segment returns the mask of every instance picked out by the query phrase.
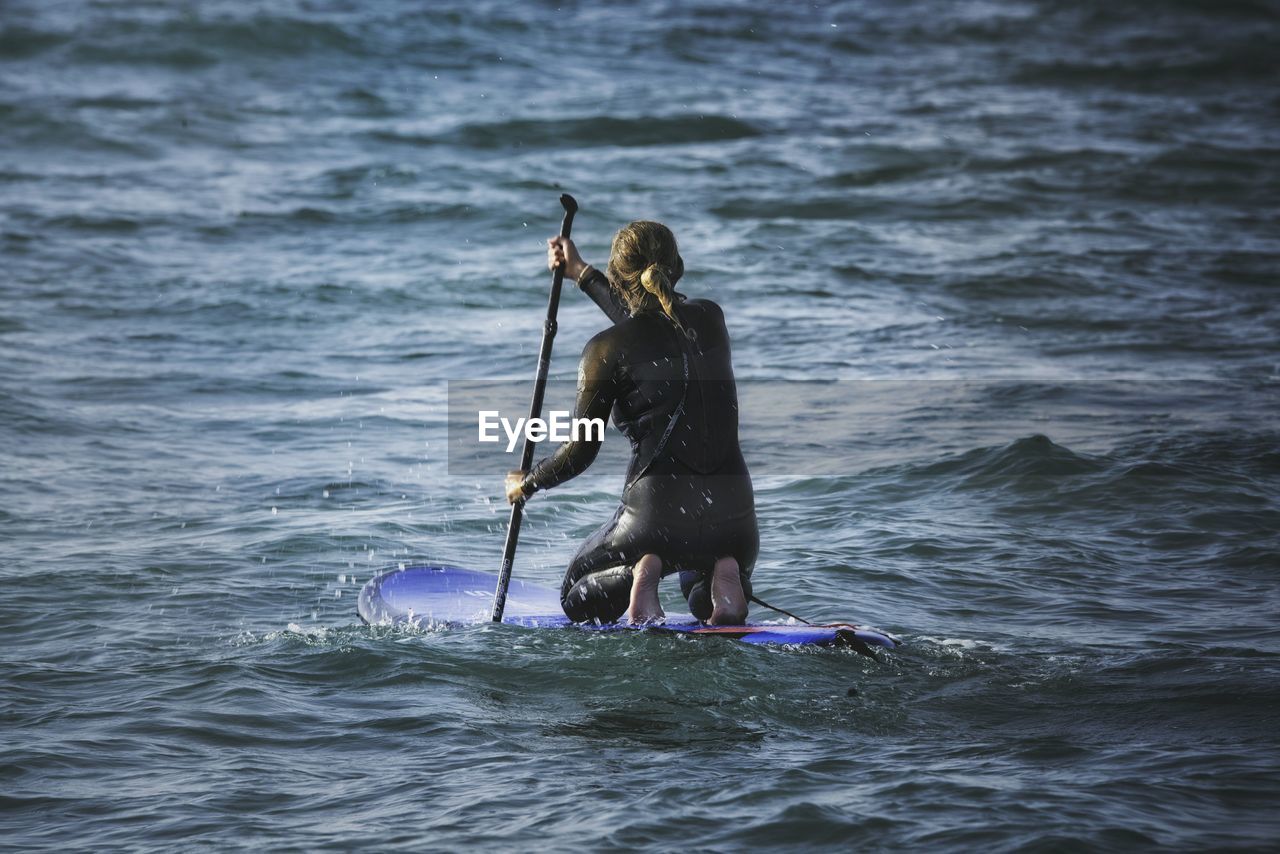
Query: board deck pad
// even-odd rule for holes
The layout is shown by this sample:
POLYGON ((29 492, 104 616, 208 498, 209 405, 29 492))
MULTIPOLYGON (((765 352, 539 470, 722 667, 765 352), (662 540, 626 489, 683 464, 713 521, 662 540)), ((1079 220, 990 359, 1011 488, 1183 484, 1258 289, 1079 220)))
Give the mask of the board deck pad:
MULTIPOLYGON (((664 624, 636 626, 625 623, 602 624, 572 623, 562 612, 557 590, 512 578, 508 591, 503 622, 533 628, 575 628, 591 631, 647 631, 730 638, 752 644, 786 644, 852 647, 870 655, 870 646, 893 649, 901 642, 887 633, 868 627, 844 623, 824 625, 754 623, 740 626, 712 626, 701 623, 690 614, 668 614, 664 624)), ((367 582, 360 592, 357 609, 361 620, 371 625, 414 623, 426 624, 476 624, 490 621, 497 575, 445 565, 413 565, 386 570, 367 582)))

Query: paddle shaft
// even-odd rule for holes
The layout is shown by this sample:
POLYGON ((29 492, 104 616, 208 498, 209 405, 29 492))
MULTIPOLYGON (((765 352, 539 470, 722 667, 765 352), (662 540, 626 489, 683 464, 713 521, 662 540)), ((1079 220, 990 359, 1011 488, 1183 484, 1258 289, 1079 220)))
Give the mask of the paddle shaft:
MULTIPOLYGON (((530 420, 540 417, 549 370, 552 348, 557 328, 556 316, 564 277, 564 263, 554 269, 529 415, 530 420)), ((524 500, 520 499, 512 504, 510 517, 502 561, 494 597, 492 616, 494 623, 502 621, 522 519, 524 500)), ((567 239, 570 235, 574 216, 577 210, 577 202, 568 194, 561 194, 560 201, 565 211, 559 236, 567 239)), ((535 444, 526 433, 523 444, 520 471, 528 471, 531 467, 535 444)))

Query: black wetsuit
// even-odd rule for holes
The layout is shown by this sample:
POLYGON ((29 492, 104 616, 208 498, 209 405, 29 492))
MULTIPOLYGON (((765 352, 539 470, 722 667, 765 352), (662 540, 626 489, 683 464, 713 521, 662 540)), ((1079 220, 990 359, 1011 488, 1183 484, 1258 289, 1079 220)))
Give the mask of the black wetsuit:
MULTIPOLYGON (((662 558, 662 575, 678 572, 692 614, 704 621, 711 616, 710 581, 714 561, 727 556, 738 560, 745 595, 752 595, 749 578, 758 553, 758 534, 751 480, 739 446, 736 388, 732 372, 728 336, 720 306, 706 300, 682 300, 674 308, 682 323, 697 334, 691 340, 658 310, 629 315, 612 291, 604 275, 592 269, 579 285, 615 323, 586 343, 580 364, 574 417, 607 419, 611 408, 615 425, 632 443, 632 454, 621 504, 611 520, 589 537, 570 563, 561 588, 562 607, 571 620, 616 621, 628 609, 633 565, 647 553, 662 558)), ((553 487, 581 473, 595 460, 601 441, 570 441, 534 466, 523 482, 526 494, 553 487)))

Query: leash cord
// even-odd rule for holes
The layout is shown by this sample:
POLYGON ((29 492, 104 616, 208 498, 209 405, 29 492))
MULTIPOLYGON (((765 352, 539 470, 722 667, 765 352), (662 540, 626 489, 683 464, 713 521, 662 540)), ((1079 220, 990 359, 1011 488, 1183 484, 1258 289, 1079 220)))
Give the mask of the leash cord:
POLYGON ((773 611, 780 613, 807 625, 814 625, 811 622, 790 612, 772 605, 764 601, 753 595, 750 597, 750 601, 761 606, 773 611))

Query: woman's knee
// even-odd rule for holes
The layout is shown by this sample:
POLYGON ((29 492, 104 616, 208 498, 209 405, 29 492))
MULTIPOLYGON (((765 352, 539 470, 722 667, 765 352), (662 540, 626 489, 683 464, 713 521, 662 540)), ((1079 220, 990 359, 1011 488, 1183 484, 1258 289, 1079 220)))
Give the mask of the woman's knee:
POLYGON ((562 590, 561 602, 564 613, 575 622, 614 622, 624 614, 629 606, 633 576, 630 567, 612 567, 584 575, 562 590))

